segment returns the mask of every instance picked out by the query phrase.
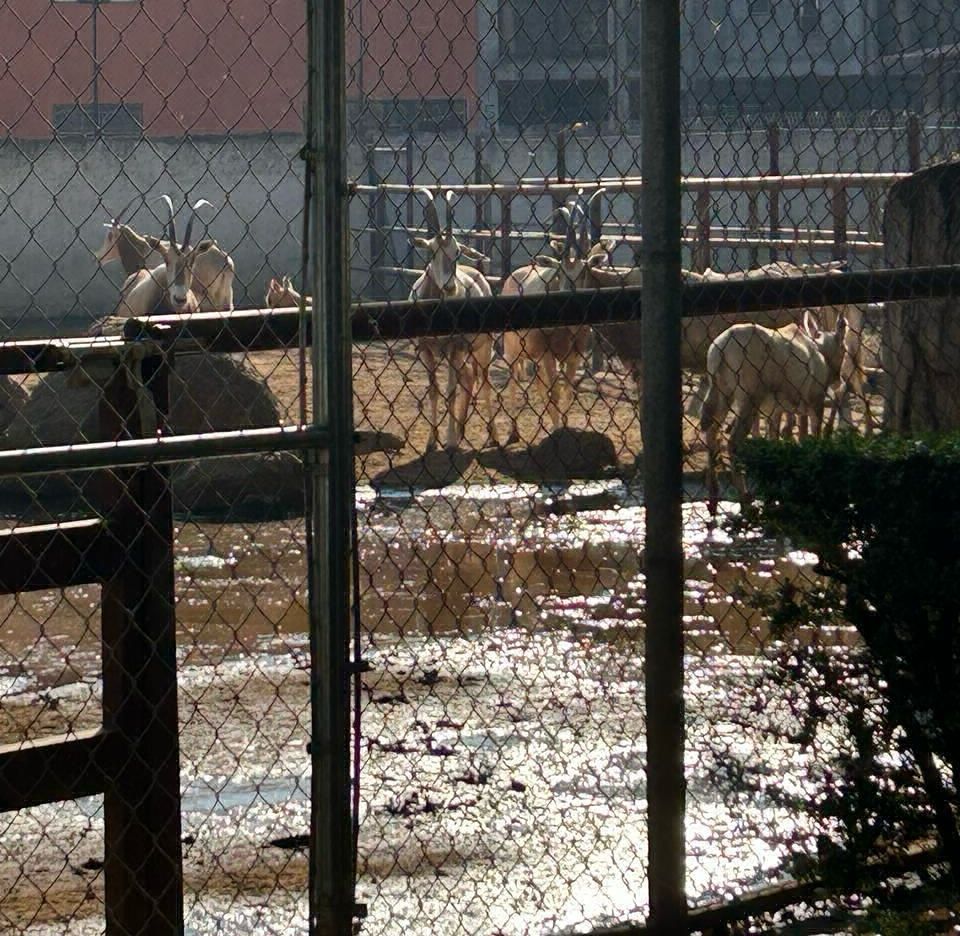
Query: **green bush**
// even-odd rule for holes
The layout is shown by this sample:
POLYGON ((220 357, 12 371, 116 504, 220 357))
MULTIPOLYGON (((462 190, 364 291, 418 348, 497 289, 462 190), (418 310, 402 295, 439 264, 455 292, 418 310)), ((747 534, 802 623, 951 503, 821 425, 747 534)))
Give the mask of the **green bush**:
POLYGON ((787 537, 819 557, 818 571, 828 581, 825 589, 801 595, 794 586, 783 586, 768 605, 772 625, 783 636, 799 626, 828 624, 836 614, 857 628, 866 649, 841 666, 815 642, 793 650, 782 665, 807 688, 805 718, 816 720, 841 715, 848 744, 828 777, 833 793, 816 808, 830 812, 840 839, 819 842, 818 864, 851 873, 872 855, 889 852, 936 831, 956 883, 960 878, 960 837, 957 822, 957 792, 960 787, 960 435, 923 439, 842 435, 800 444, 750 440, 739 455, 756 500, 744 513, 743 522, 761 527, 767 534, 787 537))

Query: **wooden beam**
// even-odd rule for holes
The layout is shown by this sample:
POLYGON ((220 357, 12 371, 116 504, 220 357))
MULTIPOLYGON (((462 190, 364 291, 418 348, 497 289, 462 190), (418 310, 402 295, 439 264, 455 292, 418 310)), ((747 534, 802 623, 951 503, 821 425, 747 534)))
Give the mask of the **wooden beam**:
POLYGON ((0 532, 0 594, 9 594, 43 588, 60 588, 100 582, 111 576, 120 565, 121 557, 113 550, 105 546, 104 525, 98 518, 47 525, 15 528, 0 532))
POLYGON ((115 733, 97 729, 66 735, 59 735, 18 744, 0 746, 0 813, 43 804, 103 793, 121 760, 119 740, 115 733))

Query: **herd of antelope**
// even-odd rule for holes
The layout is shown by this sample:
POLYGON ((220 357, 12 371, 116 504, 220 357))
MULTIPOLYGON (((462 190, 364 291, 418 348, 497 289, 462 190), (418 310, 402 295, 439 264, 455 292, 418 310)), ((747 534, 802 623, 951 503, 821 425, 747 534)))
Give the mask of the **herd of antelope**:
MULTIPOLYGON (((849 395, 856 394, 864 403, 866 431, 872 431, 872 418, 865 398, 866 378, 862 337, 866 310, 860 306, 824 307, 816 316, 808 310, 781 310, 748 314, 717 314, 682 320, 682 367, 700 375, 701 426, 708 452, 708 487, 715 502, 720 428, 728 416, 732 417, 728 446, 731 456, 748 431, 756 431, 762 414, 770 436, 821 434, 829 404, 828 426, 838 414, 849 421, 849 395)), ((553 429, 564 425, 575 391, 574 377, 583 362, 595 331, 627 366, 638 389, 642 386, 642 359, 639 322, 617 324, 565 326, 505 332, 502 351, 508 374, 506 392, 511 429, 507 444, 518 441, 518 386, 526 361, 533 361, 547 417, 553 429)), ((604 192, 600 189, 584 205, 579 198, 555 211, 563 224, 562 236, 549 239, 553 255, 541 255, 503 279, 501 295, 529 295, 641 284, 642 269, 612 267, 613 239, 591 240, 589 220, 592 202, 604 192)), ((448 419, 446 446, 454 449, 463 441, 469 408, 474 401, 483 406, 489 445, 497 444, 489 370, 494 354, 493 336, 486 334, 419 339, 419 353, 429 372, 430 448, 438 446, 439 364, 448 365, 446 404, 448 419)), ((410 300, 488 296, 493 292, 483 273, 464 261, 482 262, 487 259, 455 238, 452 193, 446 193, 446 223, 442 227, 433 194, 424 187, 428 238, 414 238, 412 243, 427 254, 426 266, 410 290, 410 300)), ((776 261, 754 270, 737 273, 683 273, 687 281, 791 276, 805 273, 840 274, 842 262, 802 266, 776 261)))
MULTIPOLYGON (((707 482, 712 503, 716 501, 721 428, 729 416, 728 452, 731 456, 748 433, 759 429, 759 416, 765 416, 770 436, 820 434, 838 414, 847 420, 850 393, 863 400, 866 432, 874 427, 866 400, 863 343, 864 309, 861 305, 824 308, 815 316, 808 310, 784 310, 745 314, 716 314, 682 320, 682 367, 699 375, 700 424, 708 454, 707 482)), ((211 239, 190 244, 197 210, 210 203, 202 199, 192 206, 182 242, 178 242, 172 200, 161 195, 167 207, 166 239, 143 235, 114 218, 97 256, 101 263, 119 260, 127 274, 115 314, 126 317, 208 310, 233 310, 234 261, 211 239)), ((639 321, 617 324, 561 326, 505 332, 502 351, 508 374, 505 388, 510 429, 506 445, 519 441, 520 382, 528 362, 532 362, 548 422, 555 429, 565 425, 576 387, 575 379, 589 349, 593 330, 622 361, 639 389, 642 385, 642 359, 639 321)), ((443 394, 447 421, 445 447, 455 449, 463 442, 470 408, 482 409, 488 446, 498 445, 490 370, 495 356, 494 335, 479 333, 417 339, 417 351, 428 375, 428 451, 438 448, 441 420, 439 401, 443 394), (446 364, 448 383, 441 395, 440 376, 446 364)), ((555 211, 563 230, 548 239, 552 253, 541 255, 503 278, 501 295, 530 295, 641 284, 642 268, 612 266, 613 239, 591 238, 589 218, 593 201, 604 193, 600 188, 584 203, 580 196, 555 211)), ((408 293, 411 301, 493 296, 491 284, 479 267, 488 258, 456 239, 452 191, 444 197, 445 223, 441 223, 435 195, 422 187, 428 237, 411 237, 411 244, 426 254, 425 266, 408 293)), ((800 266, 780 261, 739 273, 683 273, 687 281, 787 276, 805 272, 840 273, 842 263, 800 266)), ((264 304, 271 308, 306 305, 288 277, 270 279, 264 304)))

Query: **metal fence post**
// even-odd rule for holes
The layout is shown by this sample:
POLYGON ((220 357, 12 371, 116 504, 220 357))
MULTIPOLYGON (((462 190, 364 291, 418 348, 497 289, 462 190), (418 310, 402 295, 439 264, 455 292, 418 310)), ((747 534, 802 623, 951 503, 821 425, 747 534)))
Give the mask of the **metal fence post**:
MULTIPOLYGON (((405 144, 405 181, 408 186, 413 186, 416 178, 414 162, 416 141, 412 133, 407 136, 405 144)), ((405 197, 405 212, 406 226, 408 231, 413 229, 415 222, 415 197, 412 192, 408 192, 405 197)), ((411 268, 415 266, 417 260, 415 248, 407 237, 406 242, 405 267, 411 268)))
POLYGON ((692 269, 698 272, 702 272, 712 265, 712 249, 710 240, 711 232, 711 193, 709 189, 705 188, 698 192, 695 201, 695 224, 696 230, 692 269))
MULTIPOLYGON (((384 298, 387 289, 383 270, 386 254, 385 217, 385 205, 383 192, 379 190, 371 195, 368 208, 369 246, 370 253, 371 287, 377 298, 384 298)), ((377 164, 378 147, 370 147, 366 153, 367 167, 367 181, 370 186, 379 186, 381 179, 377 164)))
POLYGON ((910 172, 915 172, 919 170, 921 166, 921 134, 922 128, 919 116, 915 113, 910 113, 907 118, 906 130, 907 134, 908 158, 908 167, 910 172))
POLYGON ((831 211, 833 219, 833 260, 846 260, 848 256, 847 237, 848 211, 848 196, 846 188, 842 183, 838 183, 833 186, 831 197, 831 211))
POLYGON ((307 143, 315 195, 311 210, 314 250, 312 332, 313 422, 330 428, 330 449, 307 454, 307 531, 311 664, 311 742, 310 931, 313 936, 351 936, 353 922, 355 861, 352 817, 350 742, 351 709, 350 626, 352 515, 354 500, 350 353, 351 345, 348 323, 348 254, 345 93, 345 5, 310 0, 308 10, 310 46, 309 59, 312 112, 307 143))
MULTIPOLYGON (((102 614, 104 724, 119 734, 123 754, 104 795, 106 933, 139 936, 183 933, 183 919, 179 741, 173 549, 172 501, 168 467, 154 465, 105 471, 99 477, 97 487, 114 547, 126 557, 117 572, 102 586, 102 614)), ((127 364, 119 363, 101 398, 99 407, 101 435, 110 441, 150 435, 136 391, 129 385, 127 364)), ((168 405, 168 361, 143 363, 143 376, 152 393, 158 423, 162 427, 168 405)))
MULTIPOLYGON (((768 126, 767 135, 769 157, 768 174, 776 176, 781 174, 780 156, 780 128, 778 124, 774 123, 768 126)), ((779 239, 780 219, 780 193, 778 189, 772 188, 768 192, 769 227, 771 239, 779 239)), ((770 248, 769 255, 770 262, 779 259, 779 251, 775 248, 770 248)))
MULTIPOLYGON (((474 141, 474 183, 480 185, 490 182, 490 176, 483 161, 483 151, 484 141, 482 135, 477 134, 474 141)), ((478 194, 475 199, 475 223, 474 228, 477 232, 490 230, 490 197, 485 194, 478 194)), ((486 254, 488 247, 487 238, 483 237, 477 239, 475 246, 482 253, 486 254)))
POLYGON ((512 271, 512 241, 511 237, 512 225, 512 198, 509 194, 501 196, 500 252, 501 256, 501 284, 512 271))
POLYGON ((682 612, 683 608, 682 495, 682 421, 680 351, 681 284, 680 5, 649 0, 643 6, 642 54, 644 90, 642 139, 644 258, 644 285, 642 331, 644 354, 643 408, 646 521, 645 562, 647 580, 645 702, 646 706, 649 887, 649 922, 652 933, 675 935, 686 931, 684 721, 682 612))

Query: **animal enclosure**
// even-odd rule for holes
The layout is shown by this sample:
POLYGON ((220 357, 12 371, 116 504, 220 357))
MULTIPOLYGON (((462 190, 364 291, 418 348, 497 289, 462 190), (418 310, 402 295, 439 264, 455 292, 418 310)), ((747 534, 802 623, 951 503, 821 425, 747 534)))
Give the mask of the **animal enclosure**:
MULTIPOLYGON (((526 3, 209 2, 97 0, 0 9, 6 70, 0 75, 0 309, 7 327, 0 349, 0 605, 0 929, 18 934, 157 933, 549 933, 627 925, 663 933, 712 930, 803 898, 791 858, 837 827, 743 777, 758 769, 813 798, 848 751, 842 730, 793 737, 797 688, 774 678, 787 645, 764 602, 777 587, 817 585, 816 556, 730 526, 750 482, 729 469, 743 438, 896 428, 911 413, 909 387, 928 378, 929 334, 909 331, 931 309, 948 316, 955 290, 949 173, 960 135, 955 106, 932 91, 951 72, 960 19, 945 2, 923 29, 843 0, 736 4, 526 3)), ((863 648, 844 622, 822 632, 801 628, 793 646, 853 659, 863 648)))

